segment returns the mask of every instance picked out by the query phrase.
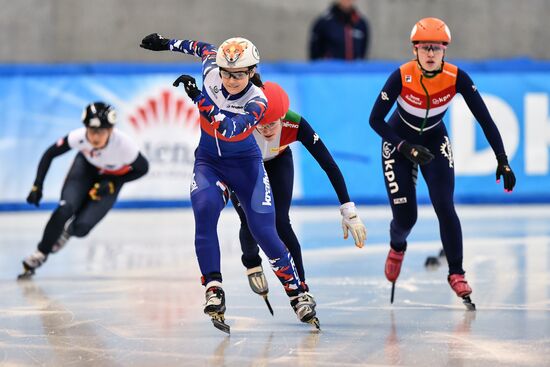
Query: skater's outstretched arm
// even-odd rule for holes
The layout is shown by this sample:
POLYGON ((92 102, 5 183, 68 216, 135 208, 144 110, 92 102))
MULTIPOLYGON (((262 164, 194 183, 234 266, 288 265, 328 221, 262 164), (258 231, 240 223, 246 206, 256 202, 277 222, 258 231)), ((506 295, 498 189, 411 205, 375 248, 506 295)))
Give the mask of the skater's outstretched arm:
POLYGON ((212 70, 217 69, 216 60, 217 48, 213 45, 208 43, 192 40, 168 39, 157 33, 153 33, 143 38, 139 47, 154 51, 162 51, 169 50, 199 57, 202 59, 203 65, 203 77, 207 75, 212 70))
POLYGON ((317 133, 313 129, 309 123, 302 117, 289 110, 285 118, 286 119, 293 114, 299 117, 299 126, 296 139, 302 143, 326 173, 339 199, 341 205, 340 209, 342 216, 342 227, 344 235, 344 239, 348 239, 348 234, 350 231, 357 247, 362 248, 366 240, 366 228, 356 212, 355 205, 350 199, 344 178, 337 164, 317 133))
POLYGON ((27 202, 34 205, 38 208, 42 195, 42 190, 44 181, 47 173, 52 162, 54 158, 65 153, 71 149, 68 143, 68 136, 66 136, 48 148, 43 154, 39 163, 35 180, 32 188, 27 198, 27 202))
POLYGON ((467 73, 458 68, 457 79, 457 92, 461 93, 466 103, 476 119, 479 123, 496 157, 497 161, 496 179, 498 184, 500 181, 500 177, 504 176, 504 188, 506 192, 511 192, 515 186, 516 180, 514 173, 509 165, 503 142, 500 133, 489 112, 477 88, 467 73))
POLYGON ((182 75, 174 81, 173 85, 177 87, 182 84, 187 94, 197 105, 200 114, 214 126, 221 135, 227 138, 231 138, 247 131, 258 124, 265 112, 267 105, 267 101, 263 98, 258 96, 249 100, 244 107, 244 113, 231 116, 226 115, 214 104, 210 98, 206 95, 197 87, 195 79, 188 75, 182 75))

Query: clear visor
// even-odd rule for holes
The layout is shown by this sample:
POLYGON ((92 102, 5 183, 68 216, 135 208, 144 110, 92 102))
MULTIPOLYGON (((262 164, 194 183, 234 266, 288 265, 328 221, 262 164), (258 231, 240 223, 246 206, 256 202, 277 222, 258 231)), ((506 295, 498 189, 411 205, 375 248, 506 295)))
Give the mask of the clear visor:
POLYGON ((280 119, 264 125, 261 125, 259 124, 255 127, 260 131, 268 131, 275 128, 280 122, 280 119))
POLYGON ((226 79, 233 78, 237 80, 242 80, 249 76, 249 71, 243 71, 231 72, 224 69, 220 69, 220 73, 221 77, 226 79))
POLYGON ((415 48, 420 51, 427 52, 432 51, 435 53, 441 53, 445 51, 447 47, 448 46, 438 43, 420 43, 415 45, 415 48))

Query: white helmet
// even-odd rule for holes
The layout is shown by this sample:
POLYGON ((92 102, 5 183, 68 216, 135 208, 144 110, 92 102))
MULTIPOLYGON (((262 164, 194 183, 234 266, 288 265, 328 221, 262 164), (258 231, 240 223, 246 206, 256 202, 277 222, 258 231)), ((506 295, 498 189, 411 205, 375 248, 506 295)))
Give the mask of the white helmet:
POLYGON ((260 60, 260 56, 258 50, 251 41, 244 38, 239 37, 236 37, 225 40, 218 49, 216 59, 217 65, 222 68, 238 68, 249 67, 258 64, 260 60))

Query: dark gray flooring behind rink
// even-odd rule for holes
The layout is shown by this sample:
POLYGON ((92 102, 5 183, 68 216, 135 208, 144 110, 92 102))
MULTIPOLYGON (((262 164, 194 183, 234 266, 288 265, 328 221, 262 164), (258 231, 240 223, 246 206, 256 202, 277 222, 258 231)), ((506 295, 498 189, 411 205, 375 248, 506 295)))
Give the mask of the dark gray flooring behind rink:
POLYGON ((550 366, 550 207, 478 207, 458 207, 463 226, 467 277, 474 290, 472 297, 479 310, 469 313, 446 284, 446 265, 428 272, 423 265, 426 256, 438 254, 440 245, 437 221, 431 208, 422 208, 417 225, 412 235, 393 305, 389 304, 390 286, 382 273, 387 250, 389 211, 388 207, 362 207, 359 212, 368 229, 369 239, 366 248, 356 249, 352 242, 341 239, 340 216, 337 208, 297 208, 292 213, 293 224, 304 248, 307 280, 317 300, 322 332, 315 332, 311 326, 298 322, 281 287, 272 273, 267 274, 275 317, 269 314, 262 299, 250 291, 240 260, 237 217, 229 207, 221 217, 219 235, 222 246, 222 264, 227 301, 227 321, 231 326, 231 336, 227 336, 213 327, 201 310, 204 297, 193 247, 194 221, 190 210, 142 211, 113 211, 86 239, 72 239, 60 253, 51 256, 32 281, 16 282, 21 258, 34 250, 49 213, 0 213, 0 366, 359 366, 550 366))

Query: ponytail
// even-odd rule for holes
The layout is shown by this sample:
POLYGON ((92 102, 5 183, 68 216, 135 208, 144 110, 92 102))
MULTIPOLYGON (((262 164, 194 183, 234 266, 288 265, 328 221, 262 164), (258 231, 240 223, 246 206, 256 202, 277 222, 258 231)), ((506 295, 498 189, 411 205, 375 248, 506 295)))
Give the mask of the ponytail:
POLYGON ((250 82, 251 82, 256 86, 261 88, 262 86, 263 88, 263 82, 262 82, 260 74, 256 72, 253 77, 250 78, 250 82))

